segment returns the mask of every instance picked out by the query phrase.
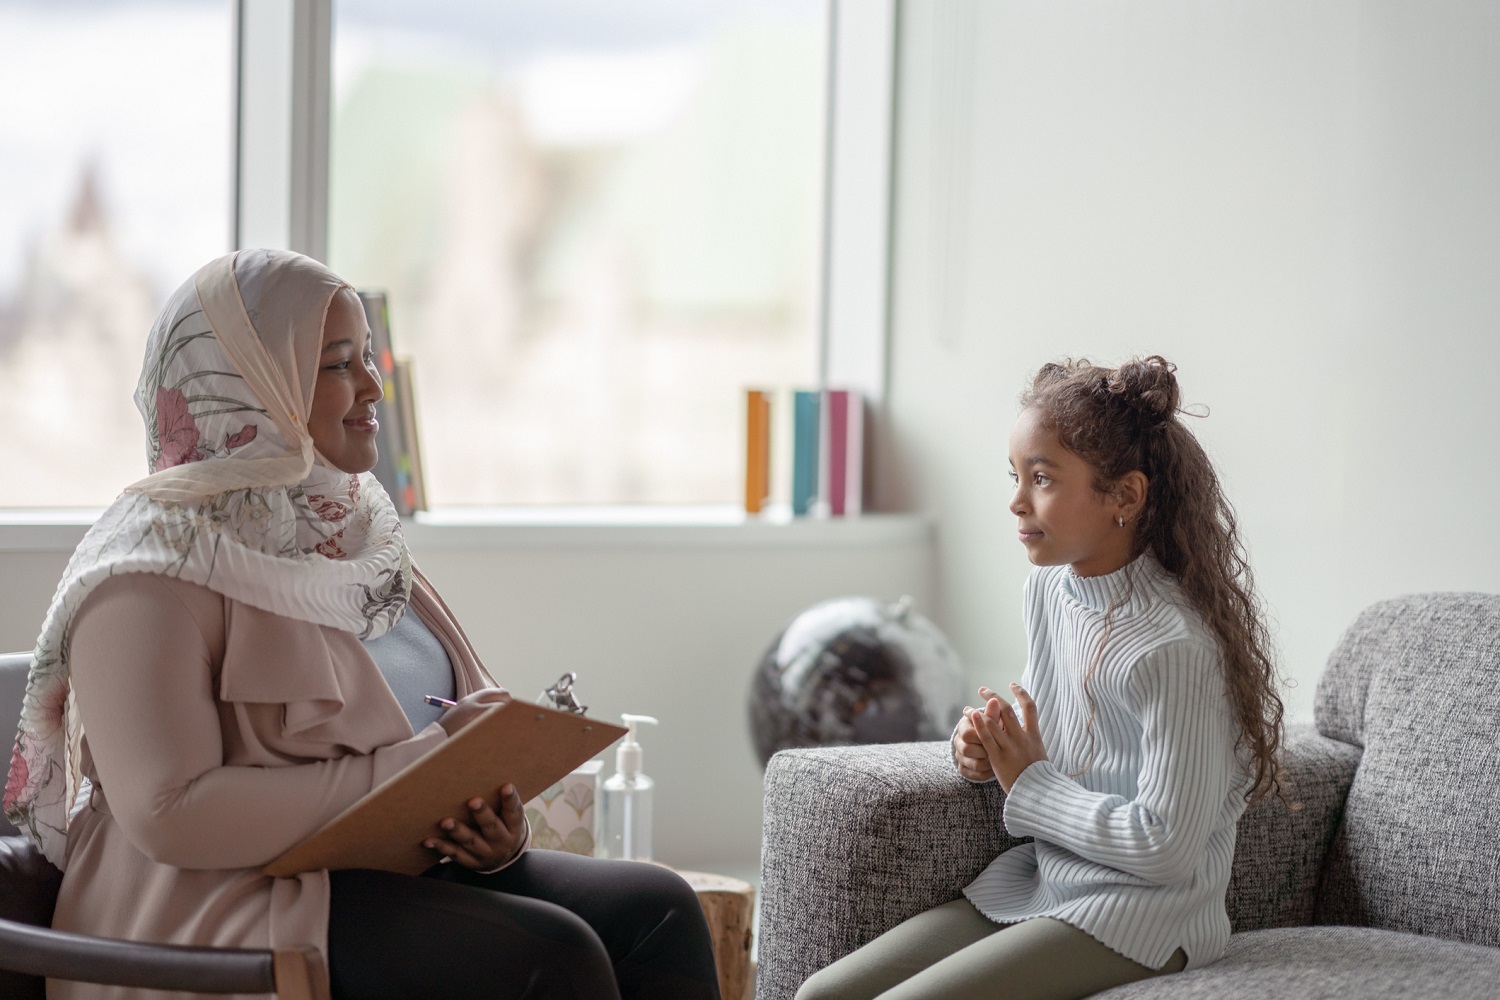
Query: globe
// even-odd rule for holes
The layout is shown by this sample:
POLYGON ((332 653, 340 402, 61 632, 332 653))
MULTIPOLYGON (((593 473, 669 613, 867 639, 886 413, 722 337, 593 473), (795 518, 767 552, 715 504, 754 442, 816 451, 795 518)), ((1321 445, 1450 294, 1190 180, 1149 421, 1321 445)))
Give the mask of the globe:
POLYGON ((762 766, 780 748, 947 739, 963 706, 964 688, 961 665, 950 644, 932 623, 914 611, 908 596, 893 604, 866 597, 842 597, 821 602, 800 613, 779 634, 764 654, 754 677, 749 704, 751 728, 762 766))

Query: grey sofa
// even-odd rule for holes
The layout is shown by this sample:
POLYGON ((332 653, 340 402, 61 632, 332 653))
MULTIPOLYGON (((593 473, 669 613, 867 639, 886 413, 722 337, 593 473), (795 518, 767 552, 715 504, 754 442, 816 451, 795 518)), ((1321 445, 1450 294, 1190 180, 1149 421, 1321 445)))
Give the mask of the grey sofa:
MULTIPOLYGON (((1362 613, 1333 652, 1317 690, 1314 724, 1288 727, 1284 763, 1296 812, 1272 798, 1253 805, 1242 818, 1227 906, 1235 933, 1224 958, 1210 966, 1101 993, 1107 1000, 1255 998, 1439 998, 1500 999, 1500 594, 1427 594, 1383 602, 1362 613)), ((973 786, 955 775, 946 742, 781 751, 766 771, 757 1000, 789 1000, 808 975, 915 913, 952 898, 993 858, 1013 843, 1001 823, 1003 795, 995 784, 973 786)))

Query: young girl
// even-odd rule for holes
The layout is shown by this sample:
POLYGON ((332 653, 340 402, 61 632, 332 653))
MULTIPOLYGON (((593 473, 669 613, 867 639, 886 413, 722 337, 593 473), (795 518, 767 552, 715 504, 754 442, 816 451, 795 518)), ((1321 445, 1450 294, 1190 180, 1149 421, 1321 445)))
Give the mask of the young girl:
POLYGON ((1006 793, 1003 820, 1010 835, 1033 839, 1001 854, 953 901, 919 914, 810 978, 798 1000, 917 1000, 956 997, 1061 1000, 1212 962, 1222 955, 1230 933, 1225 903, 1238 819, 1251 799, 1278 791, 1276 762, 1282 712, 1268 639, 1233 516, 1208 457, 1181 421, 1174 365, 1155 355, 1111 370, 1080 361, 1046 365, 1026 393, 1008 445, 1019 539, 1034 566, 1023 595, 1030 656, 1012 708, 983 686, 984 709, 966 708, 952 739, 955 767, 970 782, 997 780, 1006 793))

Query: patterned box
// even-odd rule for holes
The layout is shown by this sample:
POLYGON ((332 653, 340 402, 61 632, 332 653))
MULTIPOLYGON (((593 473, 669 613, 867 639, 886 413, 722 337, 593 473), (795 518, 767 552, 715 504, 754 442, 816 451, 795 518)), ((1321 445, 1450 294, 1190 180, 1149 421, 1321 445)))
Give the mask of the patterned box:
POLYGON ((603 762, 593 759, 580 766, 525 805, 525 814, 531 826, 533 847, 564 851, 589 856, 594 856, 597 839, 596 805, 603 762))

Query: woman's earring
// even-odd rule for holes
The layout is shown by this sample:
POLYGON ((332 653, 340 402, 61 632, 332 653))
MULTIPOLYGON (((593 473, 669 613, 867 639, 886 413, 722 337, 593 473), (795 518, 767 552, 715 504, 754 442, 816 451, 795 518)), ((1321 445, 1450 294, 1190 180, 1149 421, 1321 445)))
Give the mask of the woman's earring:
POLYGON ((1117 522, 1118 526, 1122 528, 1125 526, 1126 520, 1122 514, 1117 517, 1117 522))

